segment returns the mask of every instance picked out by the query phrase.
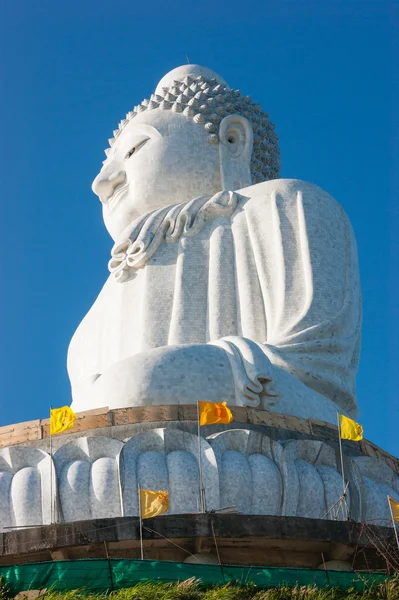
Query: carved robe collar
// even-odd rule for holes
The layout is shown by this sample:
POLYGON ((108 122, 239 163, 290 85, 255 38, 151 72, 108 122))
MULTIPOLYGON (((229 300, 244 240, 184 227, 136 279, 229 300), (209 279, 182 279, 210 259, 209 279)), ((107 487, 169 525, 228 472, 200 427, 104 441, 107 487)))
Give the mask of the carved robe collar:
POLYGON ((124 282, 129 276, 129 272, 138 270, 144 266, 157 250, 164 240, 169 243, 176 243, 184 236, 195 236, 205 223, 220 217, 230 217, 236 209, 238 198, 236 193, 229 191, 224 191, 211 196, 202 196, 186 203, 176 204, 150 212, 138 218, 131 226, 126 238, 116 244, 111 251, 111 258, 108 264, 109 271, 113 274, 118 282, 124 282))

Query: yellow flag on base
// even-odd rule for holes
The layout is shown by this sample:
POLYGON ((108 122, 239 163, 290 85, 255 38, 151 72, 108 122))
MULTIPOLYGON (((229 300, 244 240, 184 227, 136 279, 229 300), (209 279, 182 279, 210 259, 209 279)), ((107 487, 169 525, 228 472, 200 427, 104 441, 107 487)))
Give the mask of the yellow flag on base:
POLYGON ((159 491, 157 492, 149 490, 140 489, 139 492, 140 496, 141 514, 141 518, 144 519, 155 517, 166 512, 169 506, 168 497, 168 491, 159 491))
POLYGON ((63 407, 50 410, 50 434, 54 435, 73 427, 76 417, 74 412, 68 405, 63 407))
POLYGON ((226 402, 218 403, 209 402, 203 401, 198 401, 199 408, 200 422, 200 426, 208 425, 218 423, 223 424, 227 424, 232 422, 233 418, 232 412, 228 407, 226 402))
POLYGON ((363 439, 363 427, 359 424, 353 420, 343 415, 339 414, 339 418, 340 430, 341 439, 346 439, 354 441, 359 441, 363 439))
POLYGON ((399 503, 395 501, 389 496, 388 495, 388 499, 390 506, 393 519, 395 522, 399 522, 399 503))

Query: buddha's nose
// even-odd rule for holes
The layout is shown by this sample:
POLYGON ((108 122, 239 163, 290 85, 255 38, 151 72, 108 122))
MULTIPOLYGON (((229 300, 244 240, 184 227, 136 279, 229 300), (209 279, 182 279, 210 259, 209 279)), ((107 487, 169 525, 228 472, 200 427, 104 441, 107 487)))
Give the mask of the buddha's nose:
POLYGON ((93 182, 92 187, 93 192, 97 195, 102 203, 106 204, 112 196, 116 188, 125 181, 126 177, 126 172, 122 170, 120 171, 106 172, 102 172, 97 176, 93 182))

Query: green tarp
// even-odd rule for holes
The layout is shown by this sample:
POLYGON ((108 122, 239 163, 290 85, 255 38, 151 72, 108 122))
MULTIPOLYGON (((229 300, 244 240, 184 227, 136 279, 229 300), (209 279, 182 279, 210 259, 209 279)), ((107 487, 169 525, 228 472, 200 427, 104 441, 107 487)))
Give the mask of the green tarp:
POLYGON ((119 589, 131 586, 139 582, 148 581, 177 582, 193 577, 199 579, 205 584, 220 584, 231 582, 242 584, 251 582, 263 588, 281 586, 310 585, 315 584, 321 587, 336 586, 346 589, 353 587, 361 591, 366 583, 380 583, 387 577, 379 573, 361 573, 300 569, 249 566, 225 566, 192 564, 163 561, 116 559, 82 559, 78 560, 52 561, 0 567, 0 575, 9 586, 13 594, 30 589, 45 589, 70 590, 83 588, 91 592, 98 592, 110 589, 119 589))

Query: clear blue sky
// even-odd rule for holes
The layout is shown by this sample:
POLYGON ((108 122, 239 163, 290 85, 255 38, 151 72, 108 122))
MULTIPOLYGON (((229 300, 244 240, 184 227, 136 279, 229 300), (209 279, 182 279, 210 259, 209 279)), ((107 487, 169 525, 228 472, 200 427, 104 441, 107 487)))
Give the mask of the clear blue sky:
POLYGON ((65 365, 69 339, 94 300, 106 277, 111 240, 102 224, 100 204, 89 188, 101 164, 107 139, 124 114, 153 91, 157 82, 166 72, 187 61, 203 64, 219 72, 229 83, 260 102, 275 123, 281 142, 282 176, 309 180, 325 188, 343 205, 352 222, 358 242, 364 303, 364 337, 358 381, 358 397, 366 436, 392 453, 399 454, 398 426, 399 408, 399 297, 398 73, 399 2, 382 0, 357 2, 350 0, 227 2, 203 0, 197 2, 70 0, 66 2, 3 0, 0 7, 1 103, 1 271, 1 398, 0 425, 48 416, 49 405, 70 403, 70 390, 65 365))

